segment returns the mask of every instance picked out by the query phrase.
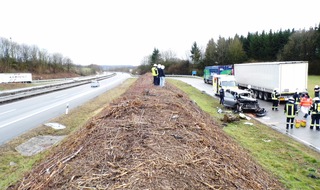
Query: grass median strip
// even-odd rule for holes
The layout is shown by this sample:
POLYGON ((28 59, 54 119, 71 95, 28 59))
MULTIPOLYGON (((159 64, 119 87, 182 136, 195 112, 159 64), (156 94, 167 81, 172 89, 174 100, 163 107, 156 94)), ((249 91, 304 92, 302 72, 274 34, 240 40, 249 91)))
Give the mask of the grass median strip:
POLYGON ((129 79, 121 85, 116 88, 101 95, 87 103, 81 106, 70 111, 68 115, 63 115, 50 121, 59 123, 67 127, 62 130, 55 130, 49 127, 45 127, 41 126, 28 132, 13 140, 0 147, 0 189, 4 189, 14 183, 22 177, 24 173, 32 169, 33 165, 43 159, 45 159, 46 151, 31 157, 23 156, 14 149, 19 145, 31 138, 41 135, 53 135, 57 136, 68 135, 72 133, 80 128, 90 121, 90 119, 99 113, 102 109, 110 104, 114 100, 124 93, 133 83, 137 79, 129 79))
MULTIPOLYGON (((289 189, 320 189, 320 154, 317 152, 294 140, 286 136, 255 120, 249 120, 254 125, 246 125, 244 119, 237 122, 229 123, 227 126, 223 128, 226 133, 232 137, 243 147, 265 168, 279 178, 280 181, 289 189)), ((171 83, 188 94, 190 99, 196 102, 199 107, 211 115, 216 121, 220 121, 223 118, 224 114, 219 114, 216 108, 221 106, 218 101, 218 100, 206 94, 183 82, 177 80, 169 79, 167 81, 171 83)))

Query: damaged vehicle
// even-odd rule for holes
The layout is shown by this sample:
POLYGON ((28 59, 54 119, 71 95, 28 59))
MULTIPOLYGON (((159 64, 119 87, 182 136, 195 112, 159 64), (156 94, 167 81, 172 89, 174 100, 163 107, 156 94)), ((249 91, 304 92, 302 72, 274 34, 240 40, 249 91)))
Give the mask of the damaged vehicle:
POLYGON ((247 90, 235 89, 227 89, 225 92, 224 102, 223 104, 224 106, 232 109, 236 112, 249 112, 254 113, 259 117, 265 116, 266 115, 266 111, 264 108, 260 108, 259 104, 257 99, 253 98, 252 94, 248 91, 247 90))

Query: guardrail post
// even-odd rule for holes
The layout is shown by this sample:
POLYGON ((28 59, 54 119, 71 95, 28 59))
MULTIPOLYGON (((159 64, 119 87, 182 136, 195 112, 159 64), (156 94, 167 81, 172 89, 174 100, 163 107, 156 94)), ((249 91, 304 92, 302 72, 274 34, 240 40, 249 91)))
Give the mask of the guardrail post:
POLYGON ((65 114, 68 114, 69 107, 69 103, 68 105, 67 103, 66 110, 65 114))

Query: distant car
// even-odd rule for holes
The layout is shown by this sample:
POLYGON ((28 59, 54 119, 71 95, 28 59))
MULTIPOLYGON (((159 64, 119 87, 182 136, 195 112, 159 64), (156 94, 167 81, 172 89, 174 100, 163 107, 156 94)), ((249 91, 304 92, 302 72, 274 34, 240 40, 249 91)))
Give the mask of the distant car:
POLYGON ((264 108, 260 108, 259 103, 258 105, 258 100, 252 97, 252 95, 249 91, 245 90, 237 89, 227 89, 225 92, 224 102, 223 105, 232 109, 237 112, 252 112, 257 114, 257 116, 262 116, 266 115, 266 112, 264 108))
POLYGON ((99 87, 100 85, 99 81, 95 80, 92 80, 91 83, 91 87, 99 87))
POLYGON ((75 81, 73 82, 80 81, 80 78, 76 77, 71 80, 75 81))

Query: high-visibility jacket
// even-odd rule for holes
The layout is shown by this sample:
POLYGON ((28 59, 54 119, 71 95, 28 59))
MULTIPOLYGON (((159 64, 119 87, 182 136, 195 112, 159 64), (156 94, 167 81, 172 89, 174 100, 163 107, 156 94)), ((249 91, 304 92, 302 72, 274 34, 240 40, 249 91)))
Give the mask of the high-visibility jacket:
POLYGON ((151 69, 153 77, 154 76, 158 76, 158 69, 156 67, 152 67, 151 69))
POLYGON ((271 99, 274 100, 278 100, 279 96, 279 94, 278 93, 273 91, 271 95, 271 99))
POLYGON ((311 113, 314 114, 320 114, 320 102, 316 101, 317 102, 313 103, 310 109, 311 113))
POLYGON ((303 97, 300 102, 300 105, 306 107, 310 107, 312 104, 312 99, 310 98, 303 97))
POLYGON ((294 103, 290 102, 287 102, 284 108, 285 114, 286 112, 286 117, 289 118, 294 118, 296 113, 297 109, 294 103))

